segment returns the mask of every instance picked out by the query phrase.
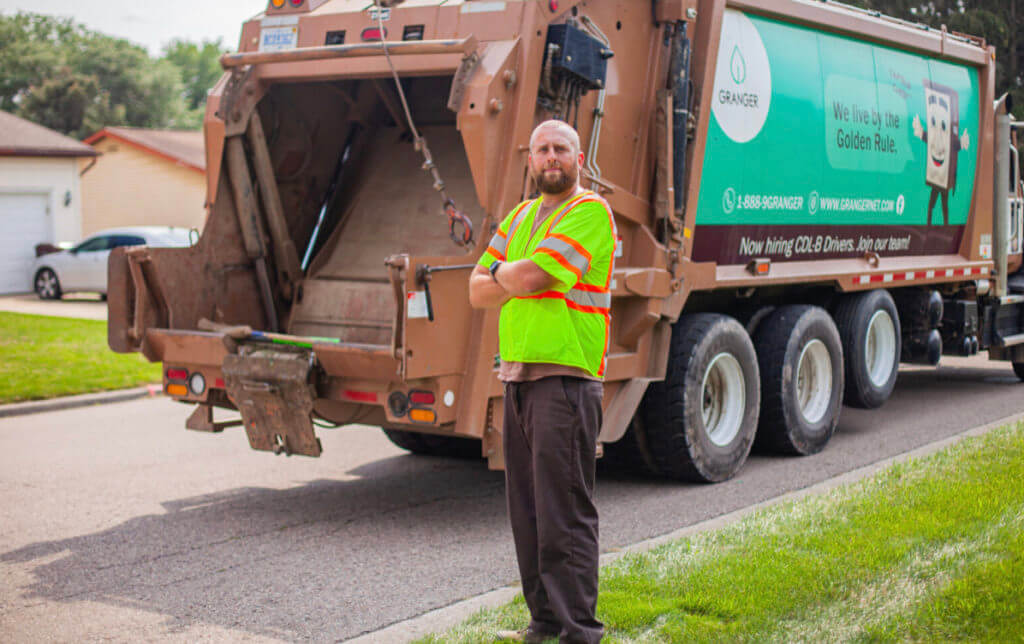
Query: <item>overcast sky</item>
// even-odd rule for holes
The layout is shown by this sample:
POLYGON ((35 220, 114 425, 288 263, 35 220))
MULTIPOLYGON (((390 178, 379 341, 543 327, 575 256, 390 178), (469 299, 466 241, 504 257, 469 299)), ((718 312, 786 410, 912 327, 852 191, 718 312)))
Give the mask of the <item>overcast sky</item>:
POLYGON ((7 14, 23 11, 72 18, 94 31, 126 39, 143 46, 153 55, 159 55, 164 45, 176 38, 195 41, 220 39, 229 50, 236 50, 242 23, 263 11, 268 0, 0 0, 0 12, 7 14))

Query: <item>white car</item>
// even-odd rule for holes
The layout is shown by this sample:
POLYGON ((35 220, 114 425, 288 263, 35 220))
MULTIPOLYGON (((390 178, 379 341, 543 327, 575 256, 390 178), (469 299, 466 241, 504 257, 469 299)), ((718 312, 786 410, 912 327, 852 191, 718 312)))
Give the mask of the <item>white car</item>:
POLYGON ((110 229, 93 234, 72 248, 42 255, 35 259, 32 270, 34 290, 41 299, 59 299, 64 292, 79 291, 99 292, 105 298, 107 287, 107 261, 111 250, 118 247, 141 245, 156 247, 189 247, 198 237, 197 232, 187 228, 160 226, 141 226, 110 229))

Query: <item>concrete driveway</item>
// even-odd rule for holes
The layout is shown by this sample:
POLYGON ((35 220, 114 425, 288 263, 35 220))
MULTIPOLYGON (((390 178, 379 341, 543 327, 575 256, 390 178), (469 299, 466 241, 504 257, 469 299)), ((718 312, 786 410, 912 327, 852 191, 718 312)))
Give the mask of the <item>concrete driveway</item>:
POLYGON ((87 293, 80 293, 70 294, 59 300, 41 300, 34 294, 5 295, 0 296, 0 311, 74 318, 100 320, 107 320, 107 303, 99 299, 99 294, 87 293))

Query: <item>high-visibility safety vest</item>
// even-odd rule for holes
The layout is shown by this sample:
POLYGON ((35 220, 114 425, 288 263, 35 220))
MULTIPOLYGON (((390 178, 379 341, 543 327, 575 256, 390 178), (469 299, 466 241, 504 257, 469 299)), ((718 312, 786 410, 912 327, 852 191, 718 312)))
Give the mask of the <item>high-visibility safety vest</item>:
POLYGON ((499 324, 499 345, 501 358, 506 361, 555 364, 581 368, 599 379, 604 376, 609 339, 611 298, 610 286, 617 235, 614 220, 605 203, 591 191, 586 191, 565 202, 533 233, 534 223, 542 199, 523 202, 511 211, 501 224, 478 263, 486 268, 498 260, 510 262, 528 258, 558 281, 550 290, 511 299, 502 306, 499 324))

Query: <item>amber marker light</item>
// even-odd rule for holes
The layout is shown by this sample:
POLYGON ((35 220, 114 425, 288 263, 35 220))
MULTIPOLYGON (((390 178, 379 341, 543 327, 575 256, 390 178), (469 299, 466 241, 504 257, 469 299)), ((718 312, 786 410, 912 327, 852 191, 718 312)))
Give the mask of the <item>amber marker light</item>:
POLYGON ((768 274, 770 270, 771 264, 769 259, 760 258, 752 260, 748 263, 746 267, 749 272, 757 276, 763 276, 768 274))
POLYGON ((434 411, 429 409, 414 408, 409 411, 409 417, 413 422, 427 423, 431 424, 435 422, 436 419, 436 415, 434 411))
POLYGON ((286 0, 271 0, 271 3, 270 3, 273 8, 279 9, 284 7, 286 2, 286 0))
POLYGON ((166 393, 169 395, 179 397, 184 397, 188 395, 188 390, 186 386, 182 384, 168 384, 166 387, 166 393))

